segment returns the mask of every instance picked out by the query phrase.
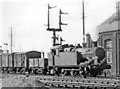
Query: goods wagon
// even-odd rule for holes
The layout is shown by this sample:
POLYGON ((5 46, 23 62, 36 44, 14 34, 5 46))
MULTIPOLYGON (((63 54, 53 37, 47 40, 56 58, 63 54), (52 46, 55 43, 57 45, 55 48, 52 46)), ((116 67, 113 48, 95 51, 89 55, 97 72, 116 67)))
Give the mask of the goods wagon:
POLYGON ((48 64, 47 62, 48 60, 42 56, 45 56, 41 54, 43 53, 36 51, 30 51, 26 52, 20 52, 8 53, 4 53, 0 54, 0 65, 2 68, 2 72, 5 73, 3 72, 11 73, 15 72, 13 73, 23 73, 27 72, 32 73, 37 73, 35 74, 41 73, 46 67, 47 69, 47 64, 48 64))
POLYGON ((48 59, 46 58, 30 58, 29 61, 29 72, 33 73, 33 72, 37 74, 40 73, 42 74, 45 69, 47 68, 48 62, 47 63, 48 59))
POLYGON ((12 57, 11 53, 1 53, 0 55, 1 67, 5 73, 8 69, 10 71, 11 70, 13 66, 12 61, 12 57))
POLYGON ((15 74, 17 71, 17 73, 21 71, 21 72, 25 71, 26 66, 27 64, 26 65, 27 58, 26 53, 20 52, 16 52, 12 54, 13 56, 14 68, 15 74))
POLYGON ((2 67, 9 67, 8 64, 8 55, 10 54, 4 53, 2 56, 2 67))
POLYGON ((35 59, 32 58, 30 59, 29 60, 29 68, 34 67, 36 67, 41 68, 39 67, 44 68, 45 67, 45 63, 46 59, 44 58, 33 58, 35 59))
POLYGON ((15 52, 14 55, 14 64, 15 72, 17 73, 21 72, 19 73, 25 73, 25 71, 28 71, 30 73, 34 73, 38 70, 39 66, 38 67, 38 62, 41 57, 41 52, 35 51, 30 51, 26 52, 15 52))
POLYGON ((30 59, 29 60, 29 68, 34 67, 44 67, 44 63, 43 65, 44 59, 42 58, 33 58, 35 59, 32 58, 30 59))
POLYGON ((12 58, 12 54, 9 54, 8 57, 8 65, 11 69, 13 67, 12 58))

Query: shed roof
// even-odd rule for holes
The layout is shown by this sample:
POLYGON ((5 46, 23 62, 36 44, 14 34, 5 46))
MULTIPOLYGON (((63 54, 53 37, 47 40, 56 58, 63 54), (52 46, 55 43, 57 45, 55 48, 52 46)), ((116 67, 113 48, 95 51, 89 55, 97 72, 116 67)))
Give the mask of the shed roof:
POLYGON ((97 27, 97 31, 98 33, 102 32, 111 31, 115 31, 120 29, 120 10, 116 13, 115 13, 111 16, 98 26, 97 27), (118 15, 118 13, 119 13, 119 14, 118 15))
POLYGON ((107 19, 102 23, 99 25, 103 25, 109 23, 109 24, 114 22, 115 21, 120 21, 120 1, 117 3, 118 7, 117 5, 118 9, 116 11, 116 13, 115 13, 107 19))

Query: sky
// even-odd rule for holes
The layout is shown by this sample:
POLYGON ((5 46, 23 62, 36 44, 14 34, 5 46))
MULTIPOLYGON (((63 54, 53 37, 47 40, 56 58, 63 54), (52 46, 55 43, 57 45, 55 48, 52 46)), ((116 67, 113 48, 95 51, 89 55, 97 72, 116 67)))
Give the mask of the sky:
MULTIPOLYGON (((59 13, 59 9, 63 10, 61 11, 69 14, 65 15, 62 15, 62 21, 63 23, 67 23, 69 25, 62 26, 62 32, 56 32, 57 36, 62 36, 62 38, 66 41, 62 43, 65 44, 67 43, 70 44, 82 43, 82 36, 83 38, 82 31, 82 0, 1 0, 0 5, 0 46, 2 46, 2 49, 10 49, 10 36, 11 28, 12 26, 13 40, 13 51, 25 51, 34 50, 48 52, 52 46, 52 38, 53 33, 46 30, 47 28, 47 6, 49 3, 51 7, 53 6, 57 6, 56 8, 50 9, 50 26, 54 28, 58 28, 59 13), (8 46, 3 45, 4 43, 8 43, 8 46)), ((93 39, 93 40, 97 40, 96 31, 96 27, 100 24, 106 19, 110 17, 116 10, 116 1, 118 0, 84 0, 85 2, 85 33, 90 33, 93 39)))

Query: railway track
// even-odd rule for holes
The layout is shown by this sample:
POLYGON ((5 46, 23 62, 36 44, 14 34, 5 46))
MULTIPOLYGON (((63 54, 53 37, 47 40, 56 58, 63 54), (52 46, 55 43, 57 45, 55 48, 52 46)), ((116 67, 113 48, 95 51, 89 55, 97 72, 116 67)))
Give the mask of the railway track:
POLYGON ((86 78, 77 77, 67 76, 55 76, 45 75, 47 76, 43 75, 39 75, 31 74, 28 76, 24 75, 26 74, 3 74, 5 75, 9 75, 10 77, 20 75, 20 76, 24 76, 29 77, 29 76, 32 77, 37 77, 39 81, 43 82, 46 86, 58 87, 71 88, 78 88, 82 89, 80 88, 87 89, 120 89, 120 79, 116 78, 111 79, 107 78, 109 79, 105 78, 96 78, 92 77, 86 78))
POLYGON ((82 88, 80 87, 85 88, 90 89, 88 88, 92 89, 90 88, 95 89, 93 88, 98 89, 108 89, 106 88, 111 89, 120 89, 120 80, 118 79, 113 79, 99 78, 88 78, 84 79, 86 78, 74 77, 59 77, 55 76, 49 77, 43 76, 45 77, 40 77, 40 81, 44 83, 49 86, 63 87, 78 88, 82 88))

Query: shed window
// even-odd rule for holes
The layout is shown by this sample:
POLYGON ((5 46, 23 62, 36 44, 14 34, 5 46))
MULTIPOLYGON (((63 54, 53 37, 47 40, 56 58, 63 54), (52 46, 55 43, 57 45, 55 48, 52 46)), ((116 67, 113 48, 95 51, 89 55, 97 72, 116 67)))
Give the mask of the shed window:
POLYGON ((109 40, 105 40, 105 44, 106 54, 107 61, 108 63, 112 63, 112 40, 110 38, 109 40))

